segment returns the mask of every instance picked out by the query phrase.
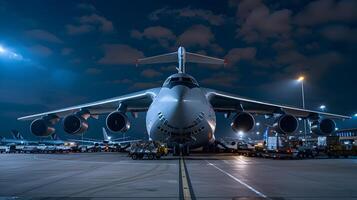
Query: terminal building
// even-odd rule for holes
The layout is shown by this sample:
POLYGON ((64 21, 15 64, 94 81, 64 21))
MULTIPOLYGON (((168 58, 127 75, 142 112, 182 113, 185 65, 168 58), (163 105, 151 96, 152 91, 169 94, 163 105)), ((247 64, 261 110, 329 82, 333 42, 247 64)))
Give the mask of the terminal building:
POLYGON ((355 144, 356 146, 357 142, 357 128, 352 128, 350 129, 344 129, 338 130, 335 132, 335 136, 339 136, 341 141, 344 141, 345 144, 355 144))
POLYGON ((353 128, 351 129, 345 129, 337 130, 335 133, 336 136, 345 137, 353 137, 357 139, 357 128, 353 128))

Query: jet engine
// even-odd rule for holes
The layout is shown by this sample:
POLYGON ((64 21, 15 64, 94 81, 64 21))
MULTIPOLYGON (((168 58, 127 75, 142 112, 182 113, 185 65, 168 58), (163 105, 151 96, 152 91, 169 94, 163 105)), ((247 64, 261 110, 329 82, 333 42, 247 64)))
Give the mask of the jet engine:
POLYGON ((295 132, 298 127, 298 120, 293 115, 285 114, 279 117, 273 125, 274 129, 279 133, 282 134, 290 134, 294 132, 295 132))
POLYGON ((249 113, 245 112, 240 112, 236 114, 231 124, 232 129, 236 132, 240 131, 247 132, 253 129, 253 128, 255 124, 255 120, 253 116, 249 113))
POLYGON ((113 132, 123 132, 127 131, 130 127, 130 123, 127 116, 122 112, 118 111, 114 111, 107 116, 106 120, 106 124, 109 130, 113 132))
POLYGON ((86 119, 79 115, 73 114, 72 115, 66 116, 63 121, 63 125, 64 131, 70 134, 77 134, 82 133, 88 129, 88 123, 86 119))
POLYGON ((51 121, 46 120, 41 118, 42 119, 37 119, 32 122, 30 126, 30 129, 33 134, 37 136, 48 136, 54 133, 55 131, 55 129, 50 122, 51 121))
POLYGON ((319 135, 327 135, 333 133, 335 131, 336 125, 334 121, 330 119, 324 119, 320 120, 314 121, 311 123, 311 130, 315 133, 319 135))

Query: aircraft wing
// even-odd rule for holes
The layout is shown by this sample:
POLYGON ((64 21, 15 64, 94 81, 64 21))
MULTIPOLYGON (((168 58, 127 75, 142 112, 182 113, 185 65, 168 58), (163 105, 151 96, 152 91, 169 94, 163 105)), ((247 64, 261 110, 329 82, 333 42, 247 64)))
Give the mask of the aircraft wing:
POLYGON ((243 110, 250 113, 256 114, 269 115, 283 113, 290 114, 302 118, 318 118, 318 116, 325 116, 332 119, 349 119, 352 117, 322 112, 315 111, 299 108, 288 106, 269 103, 254 100, 241 97, 231 94, 211 89, 205 89, 206 96, 209 101, 213 107, 215 111, 220 112, 234 112, 238 110, 243 110))
POLYGON ((85 104, 69 107, 52 111, 21 117, 17 120, 32 120, 43 117, 50 116, 56 118, 61 118, 73 113, 83 110, 89 111, 90 114, 95 116, 96 115, 107 113, 114 111, 118 108, 119 104, 123 103, 127 107, 127 111, 134 112, 147 111, 151 103, 153 98, 159 93, 160 88, 155 88, 151 89, 145 90, 138 92, 103 100, 85 104))

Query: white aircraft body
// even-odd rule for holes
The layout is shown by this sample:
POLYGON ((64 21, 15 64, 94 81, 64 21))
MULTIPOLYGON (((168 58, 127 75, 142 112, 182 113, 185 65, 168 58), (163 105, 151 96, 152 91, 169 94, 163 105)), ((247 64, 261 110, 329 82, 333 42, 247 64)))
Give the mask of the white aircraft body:
POLYGON ((180 152, 187 155, 190 148, 198 147, 215 141, 214 133, 216 128, 216 112, 224 112, 228 118, 232 113, 231 125, 233 130, 247 132, 253 129, 255 122, 253 115, 263 115, 274 117, 276 122, 274 127, 278 133, 287 134, 295 132, 298 127, 297 117, 311 121, 313 131, 319 134, 331 134, 335 129, 334 119, 348 119, 348 116, 332 114, 258 101, 211 89, 200 87, 197 81, 191 76, 185 72, 185 63, 225 64, 224 60, 187 52, 183 47, 179 47, 177 52, 145 58, 137 60, 141 64, 148 64, 178 62, 178 73, 169 76, 160 88, 155 88, 113 98, 52 111, 18 118, 18 120, 34 120, 30 127, 32 133, 39 136, 45 136, 55 132, 54 124, 63 118, 63 127, 66 132, 72 134, 83 133, 88 127, 88 117, 96 118, 100 115, 109 113, 106 119, 107 128, 113 132, 123 132, 129 129, 130 123, 126 114, 130 112, 135 115, 139 112, 146 112, 146 128, 150 140, 162 140, 172 144, 176 155, 180 152))

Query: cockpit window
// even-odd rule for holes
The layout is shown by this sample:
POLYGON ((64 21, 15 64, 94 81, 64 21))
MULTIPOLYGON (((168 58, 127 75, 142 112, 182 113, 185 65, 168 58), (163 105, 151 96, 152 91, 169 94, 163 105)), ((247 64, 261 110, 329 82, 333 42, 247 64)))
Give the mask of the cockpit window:
POLYGON ((182 81, 189 82, 193 83, 191 82, 193 82, 191 78, 186 77, 182 77, 182 81))
POLYGON ((189 77, 172 77, 165 81, 163 87, 166 87, 171 88, 177 85, 183 85, 189 87, 189 88, 198 87, 198 83, 196 81, 189 77))
POLYGON ((180 81, 179 80, 181 79, 178 77, 174 77, 172 78, 171 78, 170 82, 180 81))

